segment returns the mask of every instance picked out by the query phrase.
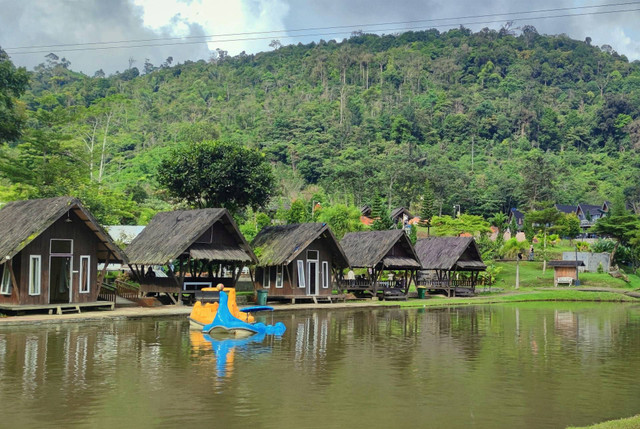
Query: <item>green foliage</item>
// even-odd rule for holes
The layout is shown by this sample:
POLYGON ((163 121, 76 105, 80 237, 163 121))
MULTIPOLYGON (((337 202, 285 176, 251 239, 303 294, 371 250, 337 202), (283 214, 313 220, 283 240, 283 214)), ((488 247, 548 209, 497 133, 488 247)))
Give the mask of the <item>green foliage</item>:
POLYGON ((638 237, 640 233, 640 219, 636 215, 629 212, 626 208, 622 198, 619 195, 614 201, 613 206, 607 216, 600 218, 592 228, 593 232, 611 237, 615 239, 616 243, 611 253, 612 260, 616 261, 616 252, 620 245, 627 245, 631 243, 634 247, 638 247, 640 244, 638 237))
POLYGON ((318 210, 317 221, 328 224, 334 234, 339 241, 348 232, 360 231, 364 229, 364 225, 360 221, 360 210, 354 206, 349 206, 342 204, 337 204, 332 206, 324 207, 318 210))
POLYGON ((411 224, 410 230, 409 233, 409 238, 412 244, 416 245, 415 244, 417 241, 417 226, 416 228, 415 224, 411 224))
POLYGON ((371 217, 375 220, 371 226, 372 230, 386 230, 390 229, 394 226, 389 211, 388 211, 386 203, 382 197, 377 197, 374 202, 371 208, 371 217))
POLYGON ((566 238, 573 239, 577 237, 581 233, 580 220, 574 212, 569 214, 562 214, 553 227, 553 229, 559 235, 566 238))
POLYGON ((309 221, 309 215, 307 205, 304 201, 300 200, 296 200, 292 202, 291 207, 287 213, 286 222, 290 224, 304 223, 309 221))
POLYGON ((270 225, 271 224, 271 220, 267 214, 260 212, 259 211, 256 215, 256 225, 258 232, 260 231, 265 227, 270 225))
POLYGON ((435 197, 433 189, 431 184, 429 180, 425 180, 425 181, 421 204, 420 217, 422 222, 425 223, 429 222, 435 214, 435 197))
POLYGON ((450 216, 434 216, 433 218, 432 225, 437 227, 437 235, 442 236, 458 236, 464 233, 468 233, 472 235, 491 233, 490 225, 480 216, 465 214, 463 214, 455 219, 450 216))
MULTIPOLYGON (((454 29, 444 32, 433 30, 409 32, 398 35, 355 35, 344 42, 283 46, 272 52, 232 57, 222 53, 212 62, 165 63, 161 68, 146 63, 144 76, 135 67, 107 78, 101 72, 92 77, 70 71, 68 61, 51 54, 29 74, 31 88, 22 94, 22 82, 11 96, 10 120, 0 115, 0 127, 15 129, 11 118, 28 119, 23 137, 11 137, 2 147, 0 163, 6 160, 0 183, 8 198, 59 194, 94 180, 119 193, 141 183, 147 196, 168 201, 183 197, 164 190, 155 180, 159 162, 172 154, 177 144, 219 139, 262 152, 279 173, 278 189, 287 200, 308 199, 320 185, 326 192, 323 204, 338 201, 359 204, 373 195, 385 194, 387 207, 420 205, 427 177, 433 190, 434 213, 449 213, 454 203, 463 206, 466 213, 486 217, 516 207, 534 209, 543 199, 560 203, 597 202, 608 199, 615 189, 624 189, 629 204, 640 208, 640 166, 637 162, 640 139, 640 65, 620 55, 562 35, 548 36, 529 31, 517 36, 490 31, 471 32, 454 29), (58 109, 65 112, 65 120, 51 125, 37 117, 40 111, 53 113, 58 109), (52 139, 33 131, 51 132, 52 139)), ((4 57, 0 64, 12 77, 23 73, 4 57)), ((209 203, 201 200, 189 203, 197 206, 209 203)), ((0 94, 7 88, 0 82, 0 94)))
POLYGON ((25 116, 21 104, 16 100, 26 91, 28 84, 28 76, 25 68, 16 68, 10 60, 5 51, 0 48, 0 144, 18 139, 20 135, 25 116))
POLYGON ((225 207, 233 213, 240 211, 249 206, 255 209, 265 204, 274 192, 274 181, 271 168, 259 152, 231 143, 216 141, 208 141, 200 143, 191 143, 177 146, 161 163, 158 173, 158 181, 176 199, 183 200, 193 207, 225 207))
POLYGON ((515 237, 505 241, 505 242, 500 252, 505 258, 514 259, 517 257, 518 253, 524 253, 530 248, 530 243, 527 241, 518 242, 515 237))

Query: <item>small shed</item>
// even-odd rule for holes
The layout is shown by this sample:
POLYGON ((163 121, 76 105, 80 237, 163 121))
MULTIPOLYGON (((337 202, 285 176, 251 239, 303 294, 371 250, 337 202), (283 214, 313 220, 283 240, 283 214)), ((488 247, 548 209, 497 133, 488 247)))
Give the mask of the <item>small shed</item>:
POLYGON ((407 295, 410 284, 415 281, 417 271, 421 268, 421 264, 413 246, 406 233, 402 230, 387 230, 383 231, 375 231, 355 232, 346 234, 340 243, 352 268, 364 268, 368 271, 361 278, 341 280, 340 285, 342 290, 361 292, 369 291, 375 297, 379 291, 390 295, 393 289, 401 291, 403 296, 407 295), (384 271, 402 271, 401 275, 389 281, 383 282, 381 278, 384 271))
POLYGON ((330 297, 344 268, 348 267, 348 261, 338 241, 326 223, 303 223, 264 227, 252 242, 252 246, 258 257, 255 282, 256 289, 266 289, 270 297, 290 299, 294 302, 296 298, 311 297, 330 297))
POLYGON ((112 306, 111 302, 99 302, 98 297, 105 273, 105 267, 98 272, 98 262, 107 265, 113 262, 126 262, 126 256, 92 215, 77 199, 68 197, 9 202, 0 211, 0 309, 17 310, 55 309, 59 314, 66 308, 73 308, 78 311, 84 307, 112 306))
POLYGON ((476 243, 474 237, 431 237, 424 239, 418 240, 415 247, 424 270, 435 271, 435 278, 422 280, 419 284, 435 290, 444 290, 449 297, 452 292, 454 296, 463 288, 475 293, 475 288, 478 281, 479 272, 486 270, 486 266, 483 261, 476 243))
POLYGON ((576 284, 576 280, 578 279, 578 267, 584 267, 585 265, 582 260, 552 260, 554 261, 549 261, 548 266, 554 268, 554 284, 556 287, 559 283, 562 284, 576 284))
POLYGON ((169 296, 174 303, 178 303, 175 298, 181 294, 193 294, 204 287, 211 287, 221 283, 228 287, 234 287, 244 267, 257 262, 255 255, 233 219, 227 210, 222 208, 209 208, 196 210, 184 210, 158 213, 127 248, 130 269, 139 283, 141 292, 146 293, 163 293, 169 296), (167 273, 167 277, 159 277, 148 272, 151 266, 162 266, 167 273))

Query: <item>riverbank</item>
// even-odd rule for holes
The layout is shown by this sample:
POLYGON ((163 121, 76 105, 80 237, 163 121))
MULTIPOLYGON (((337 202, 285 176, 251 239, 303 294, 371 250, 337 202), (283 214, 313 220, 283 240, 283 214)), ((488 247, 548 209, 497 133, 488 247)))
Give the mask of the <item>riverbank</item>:
MULTIPOLYGON (((32 314, 16 316, 0 317, 0 329, 5 326, 28 325, 89 322, 97 322, 107 320, 136 319, 150 317, 187 317, 191 312, 192 306, 174 305, 168 305, 160 307, 129 307, 117 308, 111 311, 107 310, 99 310, 81 313, 57 315, 41 314, 32 314)), ((380 307, 380 302, 368 300, 363 301, 327 304, 277 304, 273 306, 275 311, 306 311, 320 309, 331 309, 374 308, 380 307)))
POLYGON ((569 427, 566 429, 635 429, 640 428, 640 415, 632 417, 618 420, 613 420, 601 423, 590 426, 582 427, 569 427))
MULTIPOLYGON (((307 311, 319 309, 326 310, 391 307, 409 308, 442 307, 476 305, 484 305, 505 303, 557 301, 570 302, 605 302, 640 303, 637 294, 624 289, 587 288, 578 290, 574 289, 541 288, 488 294, 481 294, 475 297, 457 298, 450 298, 439 296, 429 296, 425 299, 411 299, 407 301, 378 301, 366 300, 327 304, 273 304, 274 311, 307 311)), ((160 307, 129 307, 117 308, 111 311, 93 311, 77 314, 50 315, 46 314, 32 314, 17 316, 9 316, 0 318, 0 328, 6 326, 90 322, 97 322, 107 320, 135 319, 150 317, 187 317, 191 311, 191 306, 178 306, 168 305, 160 307)))
POLYGON ((549 288, 547 289, 530 289, 519 291, 514 291, 498 294, 479 295, 475 297, 465 298, 450 298, 435 296, 431 296, 423 300, 412 300, 401 302, 383 302, 382 305, 388 305, 404 307, 434 307, 476 305, 541 301, 563 301, 586 302, 636 302, 640 303, 640 299, 629 295, 629 291, 624 289, 583 289, 579 290, 573 289, 565 289, 549 288))

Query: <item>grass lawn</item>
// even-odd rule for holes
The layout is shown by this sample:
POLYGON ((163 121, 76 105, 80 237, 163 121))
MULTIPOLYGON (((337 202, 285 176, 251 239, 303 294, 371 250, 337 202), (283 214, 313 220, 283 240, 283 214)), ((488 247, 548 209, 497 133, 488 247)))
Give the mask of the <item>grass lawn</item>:
POLYGON ((424 300, 416 299, 401 302, 393 301, 382 301, 381 305, 388 305, 406 307, 432 307, 447 306, 476 305, 500 303, 530 302, 539 301, 569 301, 592 302, 638 302, 638 299, 621 294, 612 292, 587 292, 570 289, 557 289, 541 291, 529 290, 518 293, 506 294, 493 294, 481 295, 475 298, 449 298, 437 296, 431 296, 424 300))
MULTIPOLYGON (((520 261, 520 288, 550 287, 554 286, 554 273, 553 268, 548 267, 545 273, 542 272, 542 262, 538 262, 520 261)), ((627 283, 621 279, 615 278, 605 273, 580 273, 580 277, 581 286, 618 288, 629 289, 636 289, 640 288, 640 277, 633 274, 627 274, 631 282, 627 283)), ((495 286, 507 290, 514 289, 515 285, 516 267, 516 262, 499 262, 494 264, 502 269, 496 280, 495 286)))
POLYGON ((579 427, 570 427, 566 429, 635 429, 640 428, 640 415, 632 417, 618 420, 614 420, 585 427, 577 428, 579 427))

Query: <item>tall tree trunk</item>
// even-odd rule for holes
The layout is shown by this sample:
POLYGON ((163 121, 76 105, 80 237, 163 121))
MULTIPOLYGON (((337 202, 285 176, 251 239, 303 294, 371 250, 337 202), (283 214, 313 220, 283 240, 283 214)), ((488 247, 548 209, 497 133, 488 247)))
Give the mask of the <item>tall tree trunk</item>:
POLYGON ((113 115, 113 111, 110 111, 108 115, 107 114, 107 119, 104 131, 102 149, 101 154, 101 158, 99 171, 98 182, 101 183, 103 175, 106 153, 106 149, 107 137, 109 129, 111 119, 113 115))

